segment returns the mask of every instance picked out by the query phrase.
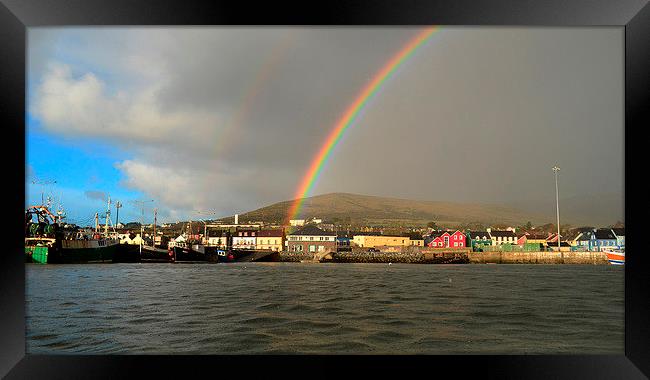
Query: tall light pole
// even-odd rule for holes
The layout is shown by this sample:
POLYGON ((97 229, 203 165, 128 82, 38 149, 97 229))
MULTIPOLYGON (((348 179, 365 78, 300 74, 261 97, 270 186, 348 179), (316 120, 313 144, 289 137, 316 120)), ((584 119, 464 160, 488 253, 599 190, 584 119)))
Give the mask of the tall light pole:
MULTIPOLYGON (((561 253, 560 243, 560 227, 559 206, 559 202, 558 181, 558 171, 561 169, 557 166, 555 166, 551 169, 554 171, 555 177, 556 197, 556 201, 557 223, 557 230, 558 248, 558 252, 559 250, 561 253)), ((562 253, 561 254, 563 257, 562 253)))
POLYGON ((119 225, 119 210, 122 206, 121 202, 120 201, 116 201, 116 206, 115 204, 116 210, 116 223, 115 221, 116 227, 118 223, 119 225))

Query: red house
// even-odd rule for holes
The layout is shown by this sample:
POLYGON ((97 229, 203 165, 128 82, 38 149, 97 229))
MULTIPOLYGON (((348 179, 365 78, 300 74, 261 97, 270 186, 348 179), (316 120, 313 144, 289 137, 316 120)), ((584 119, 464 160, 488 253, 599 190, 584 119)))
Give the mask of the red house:
POLYGON ((465 246, 466 238, 464 234, 458 230, 454 231, 456 232, 451 233, 448 231, 435 233, 437 236, 428 243, 427 246, 435 248, 464 248, 465 246))

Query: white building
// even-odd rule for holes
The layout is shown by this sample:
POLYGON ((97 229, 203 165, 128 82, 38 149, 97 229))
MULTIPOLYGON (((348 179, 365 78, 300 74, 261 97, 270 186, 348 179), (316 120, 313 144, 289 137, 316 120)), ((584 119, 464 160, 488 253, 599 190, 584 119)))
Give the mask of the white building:
POLYGON ((186 240, 186 238, 182 235, 181 235, 174 239, 171 239, 168 244, 168 248, 172 248, 178 244, 180 243, 184 243, 186 240))
POLYGON ((305 220, 303 219, 294 219, 290 220, 290 225, 293 226, 304 226, 305 222, 305 220))
POLYGON ((492 245, 513 244, 517 244, 517 237, 515 234, 515 228, 509 228, 504 231, 494 231, 489 228, 488 227, 487 231, 490 236, 492 241, 492 245))
POLYGON ((129 234, 118 234, 117 236, 120 242, 120 244, 128 244, 139 245, 142 243, 142 239, 140 235, 141 234, 136 234, 132 239, 129 234))
POLYGON ((234 249, 256 249, 256 239, 257 231, 238 231, 233 234, 232 241, 232 245, 234 249))

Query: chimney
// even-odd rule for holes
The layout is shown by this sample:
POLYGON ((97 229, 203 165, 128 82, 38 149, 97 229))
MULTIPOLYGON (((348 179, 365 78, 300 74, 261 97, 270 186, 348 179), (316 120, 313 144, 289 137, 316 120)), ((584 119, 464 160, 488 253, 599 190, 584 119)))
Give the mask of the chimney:
POLYGON ((489 234, 491 232, 491 228, 487 228, 486 230, 489 234))
POLYGON ((234 224, 238 224, 238 214, 235 214, 234 224))

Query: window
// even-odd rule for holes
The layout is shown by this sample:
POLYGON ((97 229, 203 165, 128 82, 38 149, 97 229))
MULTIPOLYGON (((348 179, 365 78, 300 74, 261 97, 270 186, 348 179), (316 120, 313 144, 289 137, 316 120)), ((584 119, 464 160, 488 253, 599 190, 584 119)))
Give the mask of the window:
POLYGON ((456 242, 454 242, 454 247, 457 247, 458 245, 458 243, 456 242))
POLYGON ((318 247, 318 251, 321 252, 323 252, 325 248, 323 245, 319 245, 318 247))
POLYGON ((309 251, 312 252, 316 252, 316 246, 314 245, 309 245, 309 251))

